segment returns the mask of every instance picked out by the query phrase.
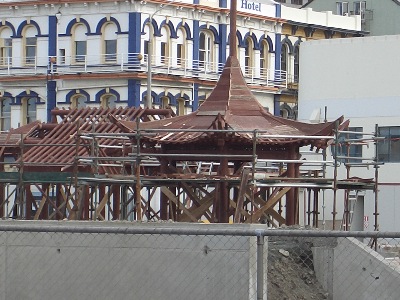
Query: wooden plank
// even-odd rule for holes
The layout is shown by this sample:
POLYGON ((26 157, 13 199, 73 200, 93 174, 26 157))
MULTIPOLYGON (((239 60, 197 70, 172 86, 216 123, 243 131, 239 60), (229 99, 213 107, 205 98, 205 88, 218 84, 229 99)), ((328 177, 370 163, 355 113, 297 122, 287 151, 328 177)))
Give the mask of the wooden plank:
POLYGON ((178 202, 179 204, 179 208, 185 213, 187 217, 189 217, 191 221, 196 222, 198 222, 198 218, 197 218, 182 204, 179 201, 175 196, 166 186, 162 186, 161 188, 161 192, 167 196, 169 200, 170 200, 176 204, 178 207, 178 202))
POLYGON ((47 200, 47 190, 44 190, 43 192, 43 196, 40 202, 39 207, 36 212, 35 217, 34 215, 34 220, 38 220, 40 215, 47 200))
MULTIPOLYGON (((192 207, 188 209, 192 214, 194 216, 199 220, 205 213, 213 203, 214 196, 215 192, 215 189, 214 191, 209 194, 209 195, 201 199, 199 202, 201 205, 198 207, 192 207)), ((186 220, 188 219, 183 216, 181 220, 183 222, 188 221, 186 220)))
POLYGON ((241 209, 243 206, 245 194, 245 190, 247 185, 250 173, 250 169, 246 168, 247 169, 244 169, 242 173, 240 185, 238 193, 237 203, 234 216, 234 223, 240 223, 241 209))
MULTIPOLYGON (((253 213, 252 217, 253 221, 256 220, 257 220, 262 216, 264 212, 270 208, 272 208, 291 188, 289 187, 283 187, 285 188, 281 188, 279 192, 278 192, 273 196, 268 199, 263 206, 259 208, 256 212, 253 213)), ((246 223, 251 223, 251 220, 246 220, 245 224, 246 223)))

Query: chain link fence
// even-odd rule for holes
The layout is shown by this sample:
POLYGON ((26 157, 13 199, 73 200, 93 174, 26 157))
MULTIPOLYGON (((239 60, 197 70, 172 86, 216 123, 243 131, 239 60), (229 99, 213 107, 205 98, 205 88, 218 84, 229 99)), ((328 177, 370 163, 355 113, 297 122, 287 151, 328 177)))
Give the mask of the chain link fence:
POLYGON ((399 299, 400 292, 399 233, 365 232, 348 232, 295 229, 269 229, 262 225, 231 225, 163 223, 94 222, 4 221, 0 223, 0 299, 186 299, 216 299, 220 300, 267 299, 271 300, 294 299, 399 299))

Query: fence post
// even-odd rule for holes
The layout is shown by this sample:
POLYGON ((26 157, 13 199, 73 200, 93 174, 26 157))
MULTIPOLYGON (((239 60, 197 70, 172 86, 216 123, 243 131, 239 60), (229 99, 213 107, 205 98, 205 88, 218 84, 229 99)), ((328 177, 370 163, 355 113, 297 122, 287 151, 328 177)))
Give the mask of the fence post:
POLYGON ((257 300, 263 300, 264 288, 264 259, 263 255, 264 249, 264 236, 258 233, 257 234, 257 287, 256 285, 257 293, 257 300))

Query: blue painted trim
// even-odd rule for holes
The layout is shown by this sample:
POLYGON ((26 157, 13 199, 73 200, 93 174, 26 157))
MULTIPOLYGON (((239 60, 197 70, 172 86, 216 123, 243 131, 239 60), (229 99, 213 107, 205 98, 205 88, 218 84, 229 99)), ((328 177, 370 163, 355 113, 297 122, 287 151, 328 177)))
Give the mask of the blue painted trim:
POLYGON ((200 2, 200 0, 193 0, 193 4, 199 4, 200 2))
POLYGON ((113 89, 109 89, 109 92, 106 92, 106 89, 101 89, 95 96, 95 103, 100 103, 101 97, 106 94, 111 94, 117 97, 116 102, 120 102, 120 94, 116 91, 113 89))
POLYGON ((246 48, 247 46, 247 38, 249 37, 251 38, 253 42, 254 50, 260 50, 260 46, 256 36, 254 33, 249 34, 251 33, 247 32, 243 38, 243 42, 245 45, 246 48))
POLYGON ((8 92, 4 92, 2 95, 2 98, 11 98, 11 102, 10 105, 16 105, 15 101, 16 101, 14 96, 12 96, 12 94, 8 92))
MULTIPOLYGON (((128 53, 140 53, 141 51, 141 36, 140 32, 141 18, 141 14, 137 12, 133 12, 129 13, 129 20, 128 49, 128 53)), ((138 62, 136 58, 130 58, 129 63, 131 63, 138 62)))
POLYGON ((37 104, 45 104, 37 93, 33 91, 30 91, 29 95, 28 93, 27 95, 26 91, 24 91, 20 93, 20 94, 16 96, 16 103, 17 105, 21 105, 21 99, 23 98, 30 97, 28 98, 36 97, 37 99, 36 105, 37 104))
POLYGON ((47 99, 46 103, 47 117, 47 122, 51 122, 52 119, 51 110, 55 108, 56 106, 56 81, 49 80, 51 81, 47 81, 47 99))
POLYGON ((79 22, 77 22, 76 18, 72 20, 71 20, 67 26, 65 35, 68 36, 72 35, 72 29, 75 24, 79 24, 81 23, 85 25, 87 29, 87 31, 86 35, 90 35, 91 34, 90 27, 89 23, 84 19, 82 18, 81 17, 79 22))
MULTIPOLYGON (((151 23, 153 27, 154 36, 156 36, 160 37, 161 35, 161 33, 157 23, 155 19, 153 18, 151 23)), ((142 35, 145 34, 144 28, 150 20, 150 18, 147 18, 143 23, 141 33, 142 35)))
POLYGON ((275 4, 276 8, 276 16, 277 18, 281 18, 281 4, 275 4))
POLYGON ((57 56, 57 26, 58 26, 57 22, 57 18, 54 16, 49 16, 49 35, 48 44, 49 42, 48 48, 48 55, 51 56, 57 56))
POLYGON ((214 44, 219 44, 219 35, 218 31, 214 26, 210 26, 207 28, 208 27, 204 24, 199 27, 200 32, 202 30, 208 30, 212 32, 214 37, 214 44))
POLYGON ((272 53, 274 52, 274 47, 273 42, 270 36, 265 37, 265 34, 263 34, 260 38, 259 43, 258 41, 260 48, 261 46, 261 44, 262 40, 266 40, 267 44, 268 44, 269 52, 272 53))
POLYGON ((192 40, 193 38, 191 34, 191 30, 189 26, 185 21, 185 23, 183 26, 181 21, 179 24, 178 22, 177 28, 177 32, 180 27, 182 27, 186 32, 186 40, 192 40))
POLYGON ((162 101, 161 100, 164 97, 168 97, 170 100, 170 104, 175 105, 176 105, 176 99, 174 95, 169 92, 166 95, 165 92, 161 92, 158 96, 159 100, 160 98, 160 105, 162 101))
MULTIPOLYGON (((42 36, 41 32, 39 25, 34 21, 32 19, 28 25, 28 23, 25 19, 19 26, 17 30, 16 38, 17 37, 22 37, 22 32, 24 28, 24 27, 29 26, 34 26, 36 28, 37 32, 37 37, 41 37, 42 36)), ((43 36, 47 36, 48 35, 43 35, 43 36)))
POLYGON ((10 36, 11 38, 16 37, 16 34, 15 27, 8 21, 3 22, 5 23, 1 23, 1 27, 8 27, 10 28, 12 32, 12 36, 10 36))
MULTIPOLYGON (((160 104, 160 100, 157 94, 153 91, 151 91, 151 93, 153 100, 152 104, 158 104, 156 105, 160 104)), ((147 90, 142 93, 141 102, 143 104, 145 104, 147 99, 147 90)))
POLYGON ((303 41, 300 39, 298 39, 294 44, 294 48, 300 46, 300 45, 303 41))
POLYGON ((199 62, 199 36, 200 32, 199 21, 197 20, 193 20, 193 28, 192 26, 193 34, 193 55, 192 60, 193 58, 193 68, 196 69, 198 68, 199 62))
POLYGON ((274 96, 274 115, 276 116, 280 116, 280 95, 276 94, 274 96))
POLYGON ((128 79, 128 107, 140 107, 140 103, 141 99, 140 94, 140 89, 141 85, 140 80, 130 79, 128 79))
POLYGON ((97 25, 95 33, 98 34, 102 34, 102 28, 104 25, 105 24, 109 22, 113 23, 117 26, 117 30, 116 34, 122 33, 121 32, 121 27, 117 19, 113 17, 110 17, 110 18, 108 21, 107 18, 104 18, 99 21, 97 25))
MULTIPOLYGON (((238 43, 238 47, 242 47, 242 48, 246 47, 246 46, 243 39, 242 40, 242 36, 240 32, 238 31, 237 30, 236 35, 238 43)), ((227 43, 229 43, 230 36, 230 32, 227 39, 227 43)))
POLYGON ((194 83, 193 86, 193 98, 192 111, 196 111, 198 109, 199 105, 199 83, 194 83))
POLYGON ((171 21, 166 22, 166 20, 163 20, 160 25, 160 35, 161 33, 161 28, 164 26, 168 26, 168 27, 170 31, 170 38, 177 38, 177 34, 173 24, 171 21))
POLYGON ((282 40, 281 43, 282 44, 286 44, 288 46, 289 54, 292 54, 294 51, 294 47, 292 43, 288 37, 284 37, 286 38, 282 40))
POLYGON ((219 27, 219 32, 220 40, 219 45, 220 43, 219 52, 219 63, 220 63, 224 64, 226 61, 226 57, 227 53, 226 48, 227 50, 227 25, 225 24, 220 24, 219 27))
POLYGON ((219 0, 219 7, 222 8, 227 8, 227 0, 219 0))
POLYGON ((281 40, 281 34, 276 34, 275 37, 275 70, 280 70, 281 68, 281 51, 282 47, 281 40))
POLYGON ((76 92, 77 89, 74 89, 67 93, 66 97, 65 98, 65 103, 71 103, 71 99, 74 95, 81 94, 85 96, 86 96, 86 102, 84 103, 89 103, 90 101, 90 96, 86 91, 82 89, 78 89, 79 91, 79 93, 76 92))

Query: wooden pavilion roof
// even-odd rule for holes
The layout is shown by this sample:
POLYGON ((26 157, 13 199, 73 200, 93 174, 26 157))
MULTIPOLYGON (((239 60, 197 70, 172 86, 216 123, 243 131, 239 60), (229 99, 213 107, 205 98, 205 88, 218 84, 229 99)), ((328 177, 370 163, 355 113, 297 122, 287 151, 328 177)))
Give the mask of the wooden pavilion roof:
MULTIPOLYGON (((343 116, 332 122, 317 124, 305 123, 274 116, 262 107, 246 84, 237 57, 229 56, 219 80, 211 94, 197 110, 190 114, 157 121, 149 122, 140 124, 140 129, 163 129, 157 135, 145 138, 150 141, 161 144, 193 144, 217 142, 216 136, 220 136, 220 133, 211 132, 206 130, 230 130, 234 133, 226 133, 225 142, 230 142, 238 144, 248 144, 253 142, 253 135, 250 131, 260 130, 264 137, 257 138, 257 144, 272 145, 282 145, 295 144, 299 146, 310 145, 320 148, 326 147, 329 139, 325 138, 318 139, 312 138, 305 138, 304 136, 333 136, 337 121, 341 128, 347 126, 348 122, 343 123, 343 116), (179 131, 180 128, 187 131, 179 131)), ((137 123, 121 120, 119 125, 127 131, 134 132, 137 128, 137 123)))
MULTIPOLYGON (((41 123, 37 121, 10 131, 0 134, 0 141, 4 141, 1 148, 2 153, 11 152, 19 158, 18 162, 21 161, 20 152, 21 138, 25 147, 22 160, 25 168, 31 170, 61 171, 71 171, 77 155, 83 157, 90 155, 90 150, 88 146, 91 142, 81 139, 77 146, 77 133, 121 133, 121 128, 109 120, 112 115, 113 120, 134 120, 138 118, 143 122, 171 116, 172 111, 169 109, 158 110, 154 109, 146 109, 131 107, 119 108, 110 109, 99 108, 67 109, 55 109, 52 111, 53 119, 57 119, 62 120, 58 123, 41 123)), ((119 151, 112 147, 121 144, 121 139, 103 137, 96 139, 98 143, 106 147, 100 149, 99 156, 107 156, 113 151, 119 151)), ((112 174, 121 171, 108 167, 98 171, 112 174)))

